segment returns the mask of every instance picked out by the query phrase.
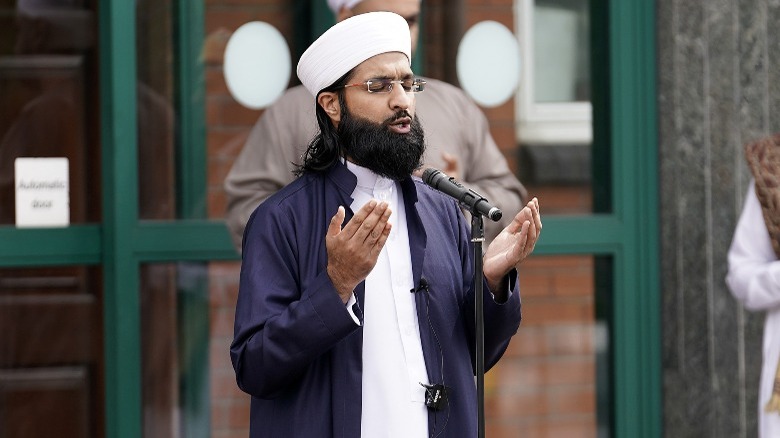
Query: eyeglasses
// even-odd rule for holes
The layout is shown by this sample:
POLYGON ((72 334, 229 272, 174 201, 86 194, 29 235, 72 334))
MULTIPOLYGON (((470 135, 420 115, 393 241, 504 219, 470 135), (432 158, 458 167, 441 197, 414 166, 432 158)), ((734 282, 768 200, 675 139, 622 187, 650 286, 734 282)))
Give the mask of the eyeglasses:
POLYGON ((356 83, 344 85, 343 88, 361 86, 365 86, 367 91, 370 93, 391 93, 395 84, 400 84, 404 91, 408 93, 415 93, 423 91, 426 81, 418 78, 411 78, 396 80, 384 78, 380 79, 371 79, 361 83, 356 83))

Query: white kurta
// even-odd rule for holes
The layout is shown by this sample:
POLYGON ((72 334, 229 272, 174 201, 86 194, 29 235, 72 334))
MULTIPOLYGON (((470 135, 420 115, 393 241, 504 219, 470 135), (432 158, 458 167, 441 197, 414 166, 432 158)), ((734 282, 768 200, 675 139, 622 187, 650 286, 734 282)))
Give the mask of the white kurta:
POLYGON ((770 237, 763 218, 760 204, 755 193, 754 183, 751 182, 740 218, 738 222, 728 256, 729 271, 726 280, 733 294, 747 309, 755 311, 766 311, 763 345, 763 362, 759 394, 759 438, 780 437, 780 413, 775 412, 768 413, 763 410, 771 395, 776 371, 780 357, 780 262, 772 249, 770 237))
POLYGON ((355 212, 372 199, 388 202, 392 211, 389 221, 392 226, 391 232, 374 268, 365 280, 365 302, 363 308, 363 355, 361 436, 383 438, 423 438, 428 436, 428 413, 425 404, 425 389, 420 383, 428 384, 426 365, 424 361, 414 295, 409 291, 414 288, 404 203, 398 184, 391 180, 380 177, 365 169, 348 162, 347 166, 358 178, 351 207, 355 212))

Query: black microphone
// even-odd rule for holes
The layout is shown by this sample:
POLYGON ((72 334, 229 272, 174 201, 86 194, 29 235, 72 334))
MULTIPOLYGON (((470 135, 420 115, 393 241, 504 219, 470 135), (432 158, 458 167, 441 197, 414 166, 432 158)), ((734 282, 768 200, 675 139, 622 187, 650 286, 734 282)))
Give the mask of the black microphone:
POLYGON ((409 292, 414 293, 419 292, 425 290, 426 292, 429 290, 429 286, 427 281, 424 276, 420 278, 419 284, 416 288, 412 288, 409 292))
POLYGON ((426 168, 423 173, 422 180, 428 185, 454 198, 473 213, 478 213, 496 222, 503 216, 501 210, 489 203, 487 199, 474 191, 466 188, 459 183, 453 178, 434 168, 426 168))

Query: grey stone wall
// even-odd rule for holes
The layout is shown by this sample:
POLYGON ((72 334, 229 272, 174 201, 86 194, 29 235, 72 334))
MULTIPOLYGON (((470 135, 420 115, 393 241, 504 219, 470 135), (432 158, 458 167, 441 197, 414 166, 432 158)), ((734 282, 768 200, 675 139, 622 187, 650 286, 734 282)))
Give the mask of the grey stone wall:
POLYGON ((760 369, 763 314, 747 312, 731 295, 724 282, 727 269, 726 255, 750 176, 743 157, 742 145, 780 129, 780 0, 657 0, 658 99, 659 120, 662 294, 664 437, 757 437, 757 388, 760 369))

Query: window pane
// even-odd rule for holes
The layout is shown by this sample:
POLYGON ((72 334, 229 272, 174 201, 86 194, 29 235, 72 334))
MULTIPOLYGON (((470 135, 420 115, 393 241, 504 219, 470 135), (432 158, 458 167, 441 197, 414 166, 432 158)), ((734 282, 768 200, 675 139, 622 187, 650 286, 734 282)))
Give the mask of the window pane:
POLYGON ((14 161, 20 157, 63 157, 69 160, 70 223, 97 222, 100 216, 100 180, 94 176, 100 174, 99 122, 97 88, 91 85, 97 84, 96 33, 96 21, 94 12, 87 9, 83 1, 65 0, 48 0, 33 2, 18 2, 18 8, 0 6, 0 224, 15 224, 15 206, 14 161))
POLYGON ((103 413, 102 354, 102 291, 100 269, 95 267, 70 266, 37 268, 0 268, 0 419, 0 437, 36 437, 51 436, 76 438, 102 436, 103 413))
POLYGON ((532 194, 545 201, 545 214, 609 213, 612 209, 612 193, 611 186, 612 164, 608 121, 610 96, 609 78, 608 37, 606 22, 607 3, 584 0, 517 0, 515 4, 518 12, 517 19, 521 30, 518 34, 530 58, 526 65, 523 86, 517 100, 516 132, 519 145, 517 167, 520 178, 532 194))
POLYGON ((204 437, 248 434, 249 397, 237 388, 229 355, 238 285, 239 262, 215 263, 181 262, 161 264, 145 264, 141 266, 142 375, 143 427, 145 437, 204 437))
POLYGON ((588 0, 536 0, 534 10, 534 94, 536 102, 573 102, 590 100, 590 49, 588 0))
POLYGON ((597 276, 603 275, 599 260, 591 256, 536 256, 525 262, 520 280, 523 300, 523 321, 501 362, 486 375, 486 436, 561 437, 609 437, 609 325, 601 310, 607 304, 597 291, 599 283, 597 276))
POLYGON ((208 316, 206 264, 146 264, 141 267, 141 304, 142 380, 144 437, 208 436, 208 366, 206 361, 208 345, 208 316))
POLYGON ((139 218, 144 219, 176 219, 176 190, 175 143, 174 66, 172 1, 168 0, 154 1, 142 0, 137 2, 137 78, 139 197, 139 218))

